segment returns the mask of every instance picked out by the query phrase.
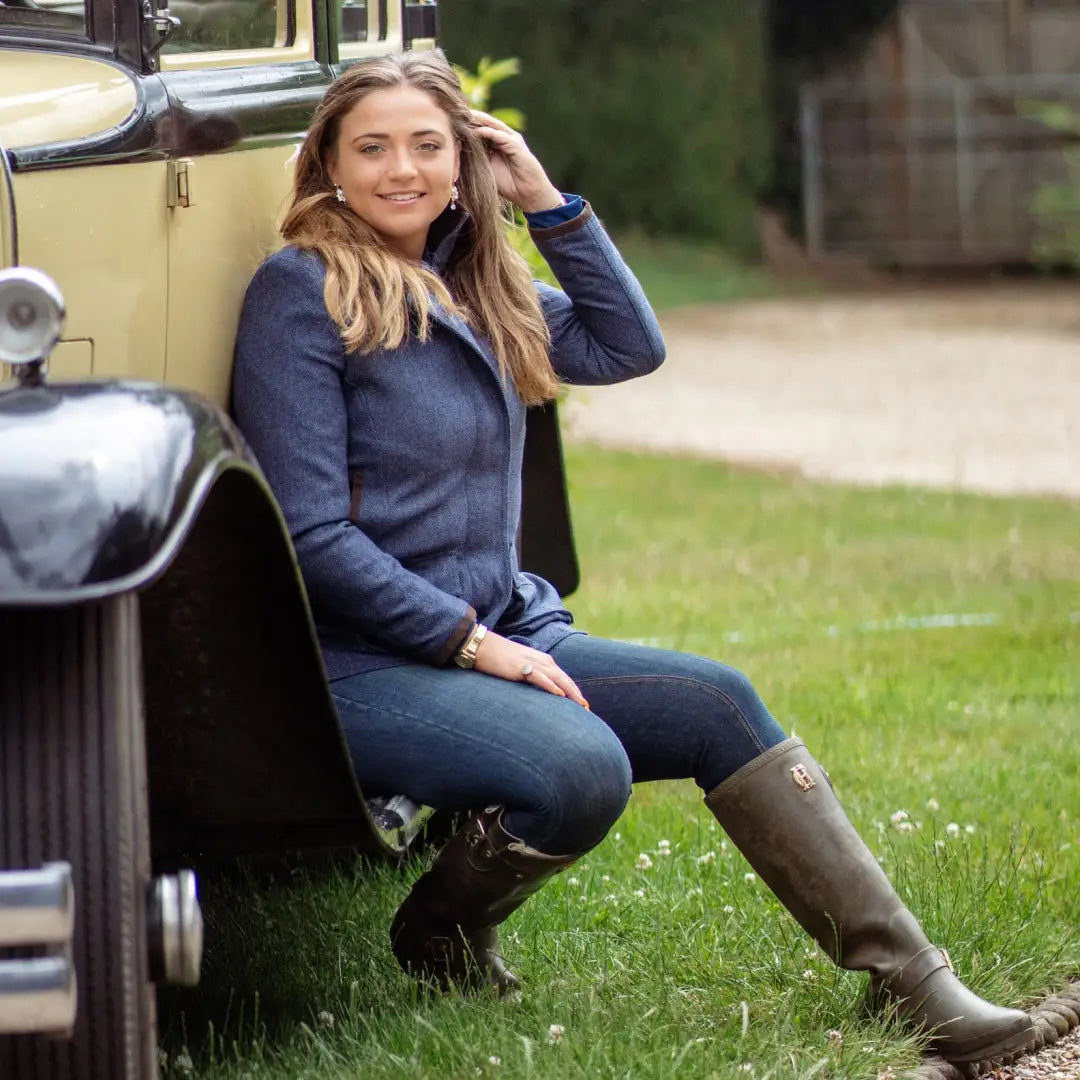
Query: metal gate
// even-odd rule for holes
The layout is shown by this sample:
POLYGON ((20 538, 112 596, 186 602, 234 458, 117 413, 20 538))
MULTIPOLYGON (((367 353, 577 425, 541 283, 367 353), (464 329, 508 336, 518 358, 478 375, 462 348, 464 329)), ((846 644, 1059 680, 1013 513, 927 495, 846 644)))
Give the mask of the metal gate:
POLYGON ((805 231, 811 256, 850 255, 878 264, 915 267, 1007 264, 1032 261, 1046 226, 1037 219, 1032 206, 1037 190, 1069 180, 1068 147, 1080 144, 1080 135, 1056 130, 1033 116, 1040 103, 1059 103, 1080 114, 1080 4, 1049 1, 1038 9, 1021 0, 906 0, 894 22, 882 33, 858 65, 802 90, 801 113, 805 231))

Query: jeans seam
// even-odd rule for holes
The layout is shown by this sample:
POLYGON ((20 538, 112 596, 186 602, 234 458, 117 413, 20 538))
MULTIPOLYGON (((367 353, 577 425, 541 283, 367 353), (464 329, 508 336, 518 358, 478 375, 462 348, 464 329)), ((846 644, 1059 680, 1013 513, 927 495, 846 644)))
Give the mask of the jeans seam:
POLYGON ((754 727, 748 720, 736 701, 721 689, 703 680, 683 675, 657 674, 644 674, 638 675, 600 676, 576 680, 579 687, 601 683, 638 682, 663 682, 668 681, 690 684, 720 698, 730 708, 748 736, 762 754, 767 749, 763 743, 754 727))

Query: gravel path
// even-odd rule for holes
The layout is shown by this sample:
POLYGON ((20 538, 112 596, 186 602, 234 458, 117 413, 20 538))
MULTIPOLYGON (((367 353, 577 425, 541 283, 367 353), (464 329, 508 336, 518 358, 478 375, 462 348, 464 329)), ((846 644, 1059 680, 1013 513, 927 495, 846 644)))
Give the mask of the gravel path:
POLYGON ((1080 288, 1065 283, 990 283, 984 286, 760 301, 679 309, 662 317, 669 360, 655 375, 618 386, 574 390, 563 411, 567 439, 611 446, 677 451, 804 472, 808 476, 871 484, 897 482, 989 492, 1055 493, 1080 498, 1080 288))

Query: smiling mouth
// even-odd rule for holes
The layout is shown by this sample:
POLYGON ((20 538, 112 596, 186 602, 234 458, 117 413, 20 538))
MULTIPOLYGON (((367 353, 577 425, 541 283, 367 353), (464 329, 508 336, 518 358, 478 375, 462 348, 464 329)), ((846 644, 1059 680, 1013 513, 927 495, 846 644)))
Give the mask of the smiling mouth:
POLYGON ((380 195, 380 198, 398 204, 406 204, 414 202, 423 197, 423 193, 412 192, 406 193, 397 193, 380 195))

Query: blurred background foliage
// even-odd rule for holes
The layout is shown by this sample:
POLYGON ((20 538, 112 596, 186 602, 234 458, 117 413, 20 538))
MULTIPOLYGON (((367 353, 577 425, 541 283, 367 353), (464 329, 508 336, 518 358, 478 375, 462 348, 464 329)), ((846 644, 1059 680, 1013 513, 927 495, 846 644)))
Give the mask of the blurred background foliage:
MULTIPOLYGON (((473 108, 486 111, 516 130, 523 131, 527 124, 522 110, 510 107, 492 108, 491 99, 493 87, 520 72, 520 64, 516 57, 492 61, 489 57, 481 57, 474 73, 458 65, 454 65, 464 93, 473 108)), ((508 224, 508 234, 512 244, 528 263, 534 278, 558 287, 558 282, 529 235, 524 215, 517 207, 508 209, 512 216, 508 224)))
POLYGON ((1080 114, 1063 103, 1051 102, 1027 102, 1023 109, 1026 113, 1056 131, 1075 139, 1071 149, 1065 150, 1065 160, 1068 171, 1067 179, 1062 183, 1046 185, 1036 193, 1033 208, 1036 218, 1042 227, 1042 234, 1037 243, 1036 252, 1041 261, 1051 268, 1064 265, 1080 269, 1080 114))
POLYGON ((528 119, 528 138, 559 187, 588 195, 615 228, 632 226, 649 235, 688 236, 715 243, 742 257, 758 254, 757 208, 765 199, 790 212, 798 207, 799 164, 795 125, 798 83, 838 58, 856 52, 896 6, 896 0, 743 0, 667 0, 645 4, 642 0, 550 0, 541 6, 533 0, 440 0, 440 41, 452 61, 474 70, 483 57, 518 57, 521 76, 493 87, 493 105, 514 104, 528 119))

